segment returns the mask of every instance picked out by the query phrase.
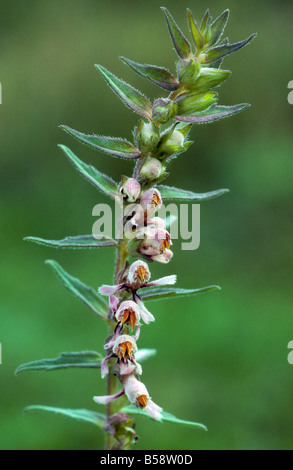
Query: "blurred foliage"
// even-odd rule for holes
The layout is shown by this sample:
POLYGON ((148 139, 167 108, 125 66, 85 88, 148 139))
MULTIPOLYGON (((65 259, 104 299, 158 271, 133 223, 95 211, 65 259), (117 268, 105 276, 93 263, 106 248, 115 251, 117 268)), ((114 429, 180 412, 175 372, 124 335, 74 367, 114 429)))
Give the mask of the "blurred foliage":
MULTIPOLYGON (((209 433, 163 425, 137 417, 138 449, 292 449, 292 401, 293 371, 287 360, 287 344, 293 337, 292 302, 292 124, 293 108, 287 102, 287 84, 292 78, 292 1, 245 2, 245 6, 234 0, 199 2, 167 0, 165 4, 185 31, 185 10, 188 6, 199 19, 208 6, 214 17, 226 8, 232 10, 226 33, 234 43, 255 32, 259 35, 253 43, 225 60, 225 67, 232 70, 232 77, 221 87, 220 104, 252 103, 252 107, 235 117, 205 126, 194 126, 190 137, 196 142, 190 150, 172 163, 168 184, 199 192, 228 186, 229 194, 201 205, 201 246, 196 252, 180 251, 180 242, 174 242, 175 257, 168 266, 151 265, 153 276, 178 273, 178 286, 190 288, 219 283, 224 290, 185 300, 178 299, 149 304, 157 323, 143 329, 139 347, 158 348, 158 355, 144 365, 144 380, 155 402, 181 418, 206 423, 209 433)), ((13 376, 18 364, 46 357, 56 357, 61 351, 101 350, 106 331, 100 320, 63 289, 43 261, 52 257, 74 276, 95 287, 112 280, 114 255, 113 248, 96 251, 58 251, 25 243, 22 238, 28 235, 59 239, 69 235, 90 233, 93 222, 92 207, 105 199, 75 173, 56 144, 61 143, 69 146, 79 157, 118 179, 122 173, 130 174, 133 163, 112 158, 86 148, 58 129, 58 125, 65 124, 81 131, 130 138, 137 119, 109 90, 92 65, 98 62, 152 98, 161 96, 160 89, 137 75, 117 59, 121 54, 135 61, 162 65, 174 71, 175 55, 158 2, 151 0, 147 2, 83 0, 39 2, 32 0, 2 3, 0 23, 2 103, 0 108, 1 162, 1 317, 0 336, 3 352, 3 363, 0 367, 0 449, 103 449, 103 435, 98 429, 60 417, 38 414, 23 415, 22 409, 30 404, 101 410, 92 400, 93 395, 104 394, 105 386, 96 370, 74 370, 13 376)))

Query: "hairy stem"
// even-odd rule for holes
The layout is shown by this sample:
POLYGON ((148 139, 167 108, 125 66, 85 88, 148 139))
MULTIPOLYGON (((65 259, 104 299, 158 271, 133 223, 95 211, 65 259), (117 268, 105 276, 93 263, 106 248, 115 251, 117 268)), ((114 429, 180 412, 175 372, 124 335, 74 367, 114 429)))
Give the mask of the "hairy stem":
MULTIPOLYGON (((121 280, 121 276, 123 273, 123 269, 129 255, 127 248, 127 242, 120 240, 117 249, 116 262, 114 279, 114 283, 118 285, 121 280)), ((107 395, 112 395, 117 393, 117 389, 118 381, 116 377, 111 373, 111 366, 109 369, 109 373, 107 377, 107 395)), ((106 450, 111 450, 116 443, 116 439, 108 433, 106 435, 106 450)), ((107 420, 118 410, 115 409, 116 403, 111 401, 107 406, 106 410, 107 420)), ((109 326, 109 335, 113 334, 116 325, 112 321, 109 326)))

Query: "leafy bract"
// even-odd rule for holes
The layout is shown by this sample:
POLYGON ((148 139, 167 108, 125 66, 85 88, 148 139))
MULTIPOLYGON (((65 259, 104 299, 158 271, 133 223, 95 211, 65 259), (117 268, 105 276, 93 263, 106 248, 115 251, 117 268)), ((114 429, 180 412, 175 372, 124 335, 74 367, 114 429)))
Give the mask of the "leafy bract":
POLYGON ((53 371, 62 369, 75 368, 100 368, 103 357, 102 355, 96 352, 92 351, 82 351, 80 352, 61 353, 59 357, 52 359, 44 359, 23 364, 18 367, 15 372, 15 375, 17 375, 21 372, 28 371, 53 371))
POLYGON ((129 159, 135 159, 140 157, 140 151, 129 142, 126 140, 119 138, 114 138, 97 135, 88 135, 75 130, 67 126, 62 125, 59 127, 72 136, 80 142, 96 150, 104 152, 113 156, 129 159))
POLYGON ((118 185, 108 176, 100 172, 94 167, 83 162, 67 147, 63 145, 59 145, 59 146, 67 156, 74 167, 82 176, 97 188, 103 193, 112 198, 116 197, 118 193, 118 185))
POLYGON ((55 248, 65 249, 74 249, 97 248, 104 247, 117 246, 117 242, 113 240, 109 239, 98 239, 91 235, 82 235, 80 236, 70 236, 65 238, 61 240, 49 240, 37 237, 33 237, 29 236, 24 238, 25 241, 29 241, 37 244, 55 248))
POLYGON ((145 96, 140 92, 125 82, 117 78, 116 76, 100 65, 94 65, 100 72, 110 87, 123 102, 134 111, 143 116, 150 119, 152 114, 152 108, 151 104, 145 96))
POLYGON ((205 287, 194 289, 188 289, 173 287, 149 287, 146 289, 140 291, 140 297, 144 300, 158 300, 166 298, 182 297, 191 296, 197 295, 202 293, 221 289, 219 286, 213 285, 205 287))
POLYGON ((171 187, 162 185, 158 185, 157 187, 163 199, 169 200, 173 199, 174 200, 183 200, 202 201, 212 199, 220 196, 230 191, 226 188, 204 193, 195 193, 191 191, 180 189, 175 187, 171 187))
POLYGON ((72 276, 67 273, 56 261, 52 260, 47 260, 46 262, 53 270, 65 288, 78 298, 91 310, 97 315, 105 319, 107 316, 108 310, 108 306, 103 297, 99 295, 97 291, 83 283, 79 279, 72 276))

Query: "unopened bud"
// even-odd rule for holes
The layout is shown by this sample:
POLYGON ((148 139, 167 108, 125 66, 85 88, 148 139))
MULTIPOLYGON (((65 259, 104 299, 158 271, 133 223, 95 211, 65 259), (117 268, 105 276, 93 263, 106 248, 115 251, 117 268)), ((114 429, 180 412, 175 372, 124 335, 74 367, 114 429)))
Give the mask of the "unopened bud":
POLYGON ((155 149, 159 141, 160 135, 158 130, 156 126, 152 123, 147 123, 142 120, 140 120, 136 129, 135 138, 140 151, 144 154, 151 152, 155 149))
POLYGON ((152 116, 154 120, 160 124, 164 124, 166 123, 175 116, 177 111, 177 106, 175 102, 168 99, 157 99, 154 104, 152 116))
POLYGON ((155 158, 148 158, 147 160, 142 167, 140 171, 139 176, 141 178, 145 178, 152 181, 158 179, 162 174, 164 170, 162 163, 157 159, 155 158))
POLYGON ((188 88, 192 86, 197 78, 199 74, 200 70, 200 63, 196 58, 194 59, 184 59, 180 60, 177 67, 178 75, 178 79, 180 83, 180 84, 187 85, 188 88))
POLYGON ((189 144, 184 142, 185 138, 184 132, 175 129, 164 136, 163 137, 160 146, 158 150, 158 156, 164 157, 173 155, 184 152, 188 148, 189 144))

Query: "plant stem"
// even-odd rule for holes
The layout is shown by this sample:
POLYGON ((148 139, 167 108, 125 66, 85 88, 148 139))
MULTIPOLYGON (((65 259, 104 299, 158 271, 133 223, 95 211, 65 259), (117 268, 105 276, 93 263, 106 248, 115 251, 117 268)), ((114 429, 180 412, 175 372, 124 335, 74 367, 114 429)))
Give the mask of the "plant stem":
MULTIPOLYGON (((116 262, 114 280, 114 284, 119 284, 122 271, 129 255, 127 248, 127 242, 120 240, 117 249, 116 262)), ((111 373, 111 367, 109 367, 109 373, 107 377, 107 395, 112 395, 117 393, 117 386, 118 382, 116 377, 111 373)), ((108 433, 106 435, 106 450, 111 450, 116 443, 117 445, 115 438, 108 433)), ((107 420, 118 410, 115 410, 115 402, 111 402, 107 405, 106 412, 107 420)), ((109 325, 109 335, 113 334, 116 325, 113 321, 109 325)))

